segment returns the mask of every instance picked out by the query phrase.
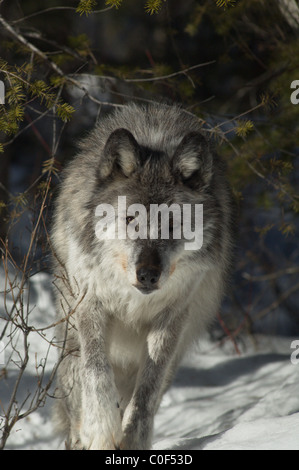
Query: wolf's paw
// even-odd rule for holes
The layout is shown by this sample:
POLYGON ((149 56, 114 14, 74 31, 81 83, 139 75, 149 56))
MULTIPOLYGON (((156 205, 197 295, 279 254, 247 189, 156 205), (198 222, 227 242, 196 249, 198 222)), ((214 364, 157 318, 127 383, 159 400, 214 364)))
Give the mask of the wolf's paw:
POLYGON ((131 433, 125 432, 122 440, 119 447, 122 450, 150 450, 151 448, 151 440, 149 436, 144 437, 137 432, 133 432, 131 433))
POLYGON ((147 450, 151 449, 152 425, 152 419, 144 417, 145 416, 139 417, 135 416, 131 416, 132 420, 128 422, 125 422, 126 415, 123 421, 123 438, 120 445, 120 450, 147 450))
POLYGON ((123 439, 123 435, 121 423, 121 419, 119 411, 110 414, 106 413, 96 413, 91 417, 83 416, 80 432, 80 440, 83 448, 87 450, 115 450, 120 448, 120 444, 123 439))

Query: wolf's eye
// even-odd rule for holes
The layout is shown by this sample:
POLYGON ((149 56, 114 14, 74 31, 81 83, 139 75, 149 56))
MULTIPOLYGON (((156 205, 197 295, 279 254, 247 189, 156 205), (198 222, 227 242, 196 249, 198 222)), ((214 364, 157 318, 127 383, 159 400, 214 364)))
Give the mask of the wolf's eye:
POLYGON ((133 216, 127 216, 126 219, 126 223, 127 225, 135 219, 135 217, 133 216))

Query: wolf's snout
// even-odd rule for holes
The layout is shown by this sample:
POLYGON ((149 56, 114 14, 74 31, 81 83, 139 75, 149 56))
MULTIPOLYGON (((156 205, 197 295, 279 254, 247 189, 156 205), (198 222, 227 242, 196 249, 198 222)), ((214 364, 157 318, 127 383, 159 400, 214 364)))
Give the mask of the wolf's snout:
POLYGON ((140 285, 141 289, 142 290, 147 289, 145 290, 151 291, 157 288, 157 285, 161 275, 161 270, 159 267, 151 266, 146 266, 142 265, 144 266, 137 267, 136 273, 137 279, 140 285))
POLYGON ((158 283, 160 279, 162 271, 162 267, 161 258, 158 250, 152 247, 145 246, 141 252, 137 261, 136 266, 136 273, 137 283, 136 287, 144 294, 148 294, 159 288, 158 287, 158 283))

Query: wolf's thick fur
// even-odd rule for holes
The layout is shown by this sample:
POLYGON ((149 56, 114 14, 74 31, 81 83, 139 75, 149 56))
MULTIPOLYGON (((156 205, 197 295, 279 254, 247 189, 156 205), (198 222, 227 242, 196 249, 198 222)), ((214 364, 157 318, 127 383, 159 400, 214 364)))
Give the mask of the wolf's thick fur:
POLYGON ((81 144, 80 152, 65 170, 57 203, 52 236, 58 318, 65 319, 57 326, 57 340, 68 352, 59 369, 57 382, 56 419, 65 435, 69 448, 102 449, 149 449, 151 444, 154 417, 164 392, 169 383, 184 352, 204 330, 218 311, 231 261, 232 246, 232 204, 223 164, 201 132, 198 120, 178 107, 163 105, 138 106, 133 103, 104 118, 81 144), (116 207, 118 195, 125 195, 128 204, 139 203, 147 207, 151 204, 203 204, 203 245, 199 251, 184 250, 184 240, 153 240, 149 239, 99 240, 95 234, 95 209, 99 204, 108 203, 116 207))

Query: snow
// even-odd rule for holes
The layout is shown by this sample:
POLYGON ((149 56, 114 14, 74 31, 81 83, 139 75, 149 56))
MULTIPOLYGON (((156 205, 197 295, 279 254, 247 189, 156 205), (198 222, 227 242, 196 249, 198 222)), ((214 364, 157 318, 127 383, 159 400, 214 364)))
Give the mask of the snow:
MULTIPOLYGON (((299 450, 299 364, 291 363, 291 342, 297 338, 261 336, 243 338, 239 345, 242 355, 238 355, 229 340, 221 347, 207 338, 203 339, 198 348, 188 355, 183 362, 172 385, 164 397, 156 417, 153 450, 166 450, 299 450)), ((63 449, 64 445, 54 433, 51 423, 51 408, 54 400, 49 396, 44 405, 25 418, 16 423, 7 442, 6 449, 19 449, 48 450, 63 449)), ((30 332, 29 343, 30 361, 24 373, 17 398, 19 405, 27 397, 24 407, 28 406, 33 397, 37 382, 37 372, 41 373, 41 364, 46 362, 44 381, 48 379, 57 359, 55 348, 49 344, 54 334, 51 328, 45 331, 46 339, 40 333, 30 332)), ((51 293, 51 277, 44 272, 31 277, 28 303, 30 324, 39 329, 56 321, 51 293)), ((3 353, 0 353, 0 416, 4 414, 1 408, 6 409, 19 370, 11 360, 7 365, 6 374, 1 376, 3 353)), ((0 333, 4 323, 4 296, 0 293, 0 333)), ((8 347, 4 353, 6 364, 11 356, 8 347)), ((1 277, 0 291, 4 291, 3 276, 1 277)), ((14 345, 19 340, 14 333, 14 345)), ((9 307, 10 301, 8 297, 5 301, 9 307)))
MULTIPOLYGON (((155 447, 161 449, 173 448, 186 449, 222 450, 253 449, 299 449, 299 398, 298 389, 299 367, 291 363, 288 347, 289 340, 283 340, 279 338, 271 339, 276 342, 274 349, 279 345, 284 352, 268 352, 244 353, 239 358, 219 351, 212 357, 198 354, 189 359, 186 367, 182 367, 173 386, 166 395, 156 422, 158 442, 155 447), (179 435, 181 439, 175 439, 179 435)), ((267 338, 259 337, 260 347, 267 350, 267 338)))

